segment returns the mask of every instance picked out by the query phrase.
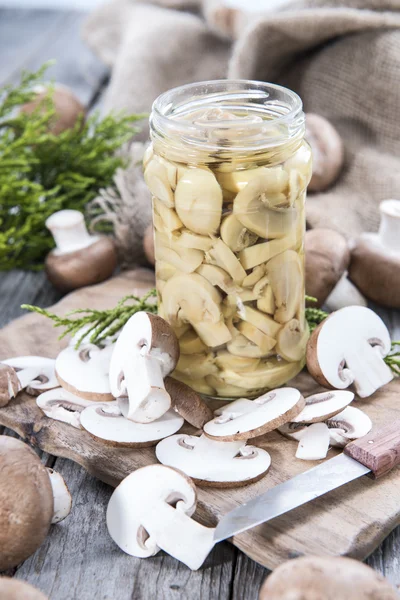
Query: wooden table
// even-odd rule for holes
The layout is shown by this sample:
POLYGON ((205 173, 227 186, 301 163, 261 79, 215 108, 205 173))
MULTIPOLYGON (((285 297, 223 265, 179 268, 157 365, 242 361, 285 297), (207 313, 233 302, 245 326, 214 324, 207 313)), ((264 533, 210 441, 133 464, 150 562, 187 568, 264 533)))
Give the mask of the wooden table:
MULTIPOLYGON (((268 571, 252 561, 227 542, 216 547, 201 570, 193 572, 163 553, 146 560, 135 559, 119 551, 108 535, 105 524, 105 511, 112 489, 93 478, 77 465, 69 461, 41 453, 42 461, 60 472, 65 478, 73 497, 73 511, 66 521, 53 527, 46 541, 32 557, 8 574, 27 581, 38 587, 53 600, 176 600, 189 598, 193 600, 252 600, 257 598, 260 585, 268 571)), ((48 73, 54 79, 71 87, 90 110, 99 105, 107 83, 107 72, 80 40, 80 31, 85 15, 76 12, 0 9, 0 84, 18 82, 20 69, 35 69, 48 59, 56 58, 57 62, 48 73)), ((0 327, 21 314, 20 304, 25 303, 47 306, 58 300, 60 296, 47 281, 43 273, 14 271, 0 274, 0 327)), ((400 583, 400 528, 397 528, 374 553, 367 562, 394 583, 400 583)), ((400 319, 398 314, 380 310, 381 315, 391 328, 394 337, 400 338, 400 319)))

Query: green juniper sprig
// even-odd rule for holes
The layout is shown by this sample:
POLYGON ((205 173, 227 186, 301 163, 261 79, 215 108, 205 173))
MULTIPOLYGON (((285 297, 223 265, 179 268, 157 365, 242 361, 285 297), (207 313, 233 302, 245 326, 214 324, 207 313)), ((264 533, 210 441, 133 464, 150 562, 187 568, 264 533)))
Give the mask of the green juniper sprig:
POLYGON ((385 363, 390 367, 392 371, 395 375, 400 376, 400 341, 392 341, 391 346, 391 350, 389 354, 384 358, 385 363))
POLYGON ((54 241, 45 226, 45 221, 52 213, 66 208, 84 211, 87 204, 99 194, 100 189, 111 186, 117 168, 126 166, 127 161, 115 153, 138 131, 133 125, 142 115, 125 116, 112 113, 101 119, 97 112, 84 121, 83 117, 76 122, 75 126, 56 135, 51 130, 51 125, 56 113, 53 98, 54 86, 46 84, 46 93, 34 111, 29 114, 20 109, 23 105, 37 98, 37 86, 43 84, 43 77, 49 63, 35 73, 24 72, 17 86, 8 85, 0 89, 0 271, 15 268, 40 269, 42 265, 44 257, 54 246, 54 241))
POLYGON ((94 344, 99 344, 107 338, 111 338, 117 334, 124 326, 132 315, 140 311, 144 311, 157 314, 157 303, 150 299, 156 297, 156 290, 152 289, 142 297, 131 295, 126 296, 120 300, 114 308, 106 310, 80 309, 68 312, 63 318, 39 307, 25 304, 21 308, 37 313, 51 319, 54 323, 54 327, 63 327, 65 331, 58 337, 61 339, 70 334, 71 336, 81 333, 76 342, 75 347, 77 350, 84 340, 94 344))
MULTIPOLYGON (((313 308, 307 307, 305 310, 305 314, 309 327, 311 334, 315 328, 329 316, 329 313, 317 308, 313 308)), ((316 303, 317 299, 313 297, 305 295, 306 302, 311 302, 316 303)))

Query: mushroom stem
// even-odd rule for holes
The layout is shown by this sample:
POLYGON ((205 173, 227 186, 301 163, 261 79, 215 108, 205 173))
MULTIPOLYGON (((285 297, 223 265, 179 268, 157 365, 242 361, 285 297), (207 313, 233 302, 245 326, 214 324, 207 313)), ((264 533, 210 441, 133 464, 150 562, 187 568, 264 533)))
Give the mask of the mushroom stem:
POLYGON ((61 210, 51 215, 46 221, 46 226, 50 231, 56 244, 56 253, 69 253, 88 246, 98 239, 96 236, 92 236, 87 232, 83 214, 76 210, 61 210))
POLYGON ((380 203, 381 222, 378 234, 379 240, 383 247, 390 251, 400 253, 400 200, 389 199, 380 203))
POLYGON ((47 467, 47 470, 52 488, 54 503, 54 512, 51 523, 54 524, 58 523, 65 519, 70 513, 72 505, 72 500, 71 495, 62 476, 57 472, 47 467))

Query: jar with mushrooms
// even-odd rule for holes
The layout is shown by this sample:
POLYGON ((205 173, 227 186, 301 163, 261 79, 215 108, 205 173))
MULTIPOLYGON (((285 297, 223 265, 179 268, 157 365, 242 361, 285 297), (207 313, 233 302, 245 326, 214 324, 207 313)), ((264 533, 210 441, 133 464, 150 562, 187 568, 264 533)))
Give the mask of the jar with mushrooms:
POLYGON ((165 93, 155 101, 150 121, 152 142, 144 156, 144 176, 153 198, 153 218, 155 241, 156 275, 160 315, 172 325, 179 339, 181 355, 173 376, 203 394, 218 398, 255 397, 286 382, 303 368, 308 334, 304 310, 304 246, 306 189, 311 177, 311 151, 304 139, 304 115, 300 98, 290 90, 271 84, 230 80, 188 85, 165 93))

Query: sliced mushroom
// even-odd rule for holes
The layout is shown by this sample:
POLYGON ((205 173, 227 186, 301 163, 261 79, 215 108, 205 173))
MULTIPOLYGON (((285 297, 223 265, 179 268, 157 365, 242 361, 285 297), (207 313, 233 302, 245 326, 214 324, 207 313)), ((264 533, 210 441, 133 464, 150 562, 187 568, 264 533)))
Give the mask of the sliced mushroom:
POLYGON ((224 488, 235 487, 249 484, 259 479, 267 473, 271 463, 270 455, 264 450, 251 446, 246 446, 243 440, 238 441, 224 442, 213 440, 203 434, 199 437, 179 434, 163 440, 156 446, 156 457, 163 464, 180 470, 193 479, 197 483, 202 486, 220 487, 224 488))
POLYGON ((194 570, 199 568, 214 545, 214 529, 205 527, 190 518, 195 511, 197 502, 196 489, 191 479, 178 470, 158 464, 137 469, 123 480, 112 494, 107 510, 107 527, 110 535, 116 544, 126 553, 141 558, 153 556, 161 549, 194 570))
POLYGON ((143 155, 143 168, 145 169, 154 155, 154 152, 152 143, 150 143, 146 148, 143 155))
POLYGON ((259 347, 263 355, 267 354, 269 352, 273 349, 276 344, 275 339, 266 334, 256 327, 250 323, 245 321, 243 321, 238 324, 238 331, 247 338, 259 347))
POLYGON ((87 406, 91 406, 93 402, 79 397, 69 392, 61 387, 59 387, 40 394, 36 400, 37 405, 44 413, 48 417, 71 425, 76 428, 81 428, 80 421, 80 414, 87 406))
POLYGON ((235 215, 231 214, 223 219, 220 230, 221 237, 224 243, 234 252, 238 252, 249 246, 253 245, 257 240, 258 236, 245 228, 241 222, 237 219, 235 215))
POLYGON ((329 418, 339 413, 354 400, 354 395, 352 392, 341 390, 334 390, 315 394, 305 398, 305 406, 301 413, 299 413, 293 421, 295 423, 301 423, 305 424, 325 421, 329 418))
POLYGON ((215 265, 207 264, 202 264, 197 270, 197 272, 214 286, 218 287, 227 294, 231 294, 235 293, 237 287, 231 276, 222 268, 215 265))
POLYGON ((245 372, 254 370, 260 363, 260 359, 258 358, 245 357, 232 355, 229 351, 225 350, 221 350, 217 352, 215 359, 215 364, 221 369, 230 369, 235 370, 240 372, 244 371, 245 372))
POLYGON ((202 428, 205 423, 212 419, 212 411, 197 393, 189 386, 171 377, 167 377, 165 380, 165 386, 167 391, 171 397, 171 405, 173 409, 189 423, 195 427, 202 428))
POLYGON ((251 307, 246 305, 242 305, 237 312, 238 316, 243 320, 251 324, 263 332, 269 337, 274 338, 278 332, 281 327, 281 323, 276 323, 272 318, 265 314, 251 307))
POLYGON ((274 296, 276 308, 274 319, 280 323, 286 323, 294 317, 301 303, 304 302, 303 279, 303 271, 301 259, 295 251, 291 250, 287 250, 270 260, 267 265, 267 273, 274 296))
POLYGON ((239 171, 221 174, 218 178, 228 180, 223 186, 232 191, 238 192, 235 201, 238 207, 243 209, 247 206, 255 206, 260 203, 270 208, 285 208, 289 206, 287 193, 288 191, 289 177, 288 172, 284 170, 282 166, 274 167, 262 167, 245 171, 239 171), (229 186, 231 180, 233 185, 229 186))
POLYGON ((217 232, 220 223, 222 211, 223 198, 221 189, 213 173, 209 169, 189 168, 185 172, 180 179, 176 187, 175 196, 176 209, 179 217, 188 229, 196 233, 204 235, 213 234, 217 232))
POLYGON ((113 395, 110 388, 109 379, 109 375, 110 359, 115 345, 108 345, 102 348, 93 344, 85 344, 76 349, 74 346, 70 345, 59 353, 55 362, 55 368, 58 384, 71 393, 84 399, 99 402, 113 400, 113 395))
POLYGON ((264 359, 254 371, 243 373, 236 373, 235 371, 225 370, 220 372, 219 375, 228 384, 240 387, 245 390, 253 390, 263 388, 272 389, 284 384, 299 373, 304 365, 303 361, 289 363, 274 357, 264 359))
MULTIPOLYGON (((0 364, 10 367, 14 370, 14 375, 8 369, 4 371, 5 375, 5 379, 4 383, 7 387, 7 391, 2 387, 0 390, 6 397, 10 394, 13 394, 23 389, 30 395, 37 396, 42 392, 59 386, 55 373, 55 363, 54 359, 37 356, 22 356, 3 360, 0 364), (15 375, 20 383, 17 390, 16 386, 15 375)), ((15 396, 11 395, 9 399, 15 396)))
POLYGON ((180 357, 176 367, 177 372, 182 373, 187 376, 196 379, 204 377, 217 372, 218 370, 214 362, 214 358, 212 353, 204 354, 196 354, 186 355, 182 354, 180 357))
POLYGON ((265 272, 265 265, 258 265, 252 269, 251 273, 246 276, 242 283, 243 288, 244 287, 254 287, 260 279, 264 276, 265 272))
POLYGON ((181 324, 180 312, 182 311, 186 320, 193 325, 207 321, 214 324, 220 322, 221 314, 220 310, 221 296, 212 284, 199 274, 192 273, 192 274, 177 275, 169 279, 163 291, 163 306, 166 319, 174 325, 181 324))
POLYGON ((179 338, 180 353, 185 355, 200 354, 206 352, 207 348, 201 340, 193 329, 190 329, 179 338))
POLYGON ((155 255, 157 262, 160 261, 166 262, 170 264, 178 270, 185 273, 192 273, 200 266, 204 258, 204 254, 201 250, 185 248, 173 243, 170 238, 164 237, 161 233, 156 233, 155 238, 155 255))
POLYGON ((141 423, 148 423, 161 417, 170 408, 171 400, 164 386, 164 378, 174 370, 177 364, 179 356, 179 346, 177 338, 171 327, 165 320, 158 316, 140 311, 132 316, 121 331, 112 354, 109 371, 109 379, 110 387, 114 397, 127 395, 129 399, 129 409, 126 415, 128 419, 141 423))
POLYGON ((204 426, 204 432, 208 437, 222 441, 228 441, 245 440, 262 435, 277 428, 286 422, 293 421, 293 417, 301 411, 306 403, 298 390, 290 387, 272 390, 253 400, 239 399, 215 411, 215 418, 204 426))
POLYGON ((83 410, 81 414, 81 425, 91 436, 111 446, 131 447, 135 448, 153 446, 161 439, 177 432, 183 425, 184 419, 172 410, 168 410, 158 419, 148 423, 137 423, 125 417, 122 413, 128 414, 129 408, 129 402, 127 398, 119 398, 118 402, 113 402, 94 405, 83 410))
POLYGON ((326 423, 329 429, 330 437, 330 443, 332 446, 343 447, 351 441, 362 437, 368 434, 372 428, 372 422, 368 415, 361 410, 352 406, 348 406, 343 411, 328 419, 326 423))
POLYGON ((236 284, 241 285, 246 276, 246 272, 237 258, 230 248, 220 239, 217 239, 214 244, 212 249, 206 253, 206 261, 210 260, 230 274, 233 280, 236 284))
POLYGON ((201 339, 207 347, 215 348, 231 341, 232 336, 225 322, 222 319, 216 323, 206 322, 193 323, 193 327, 201 339))
POLYGON ((265 289, 263 297, 257 299, 257 309, 270 315, 274 315, 276 308, 275 301, 272 288, 269 284, 265 289))
POLYGON ((298 319, 292 319, 283 326, 279 331, 276 338, 276 352, 288 362, 295 362, 299 361, 305 357, 307 344, 309 337, 309 330, 308 326, 302 326, 298 319))
POLYGON ((62 476, 57 472, 50 468, 47 468, 47 472, 51 482, 53 497, 53 515, 51 523, 54 524, 61 522, 70 514, 72 506, 72 498, 70 493, 62 476))
POLYGON ((144 178, 147 185, 153 195, 164 203, 167 208, 174 208, 174 195, 168 175, 168 171, 165 165, 160 162, 157 157, 153 157, 146 167, 144 173, 144 178))
POLYGON ((176 212, 173 208, 170 208, 157 198, 153 196, 153 206, 155 214, 159 216, 161 220, 161 227, 156 227, 158 230, 163 231, 173 232, 182 228, 183 224, 179 218, 176 212))
POLYGON ((241 398, 243 395, 243 389, 226 383, 222 378, 217 375, 210 375, 206 377, 207 384, 210 384, 217 393, 219 399, 224 398, 230 399, 235 398, 241 398))
POLYGON ((11 399, 16 397, 19 391, 22 389, 20 381, 17 376, 16 371, 10 366, 0 363, 0 407, 3 407, 7 405, 11 399))
POLYGON ((213 245, 213 240, 209 237, 197 234, 189 230, 183 230, 180 234, 179 238, 177 239, 177 243, 181 246, 185 248, 189 248, 207 251, 211 249, 213 245))
POLYGON ((296 453, 296 458, 303 460, 320 460, 326 458, 329 448, 330 438, 329 429, 325 423, 320 422, 318 423, 314 423, 308 427, 300 439, 296 453))
POLYGON ((227 169, 221 171, 222 165, 220 165, 216 173, 217 180, 223 188, 235 194, 246 188, 249 182, 254 179, 258 179, 264 175, 265 177, 266 167, 259 167, 251 169, 232 170, 232 166, 227 163, 227 169))
POLYGON ((186 385, 197 392, 206 396, 213 396, 215 393, 215 389, 207 382, 206 378, 202 378, 194 379, 187 376, 181 373, 174 372, 173 378, 180 382, 184 383, 186 385))
POLYGON ((243 335, 239 334, 234 337, 227 345, 227 349, 232 356, 251 358, 261 358, 265 356, 269 356, 271 352, 263 353, 259 347, 243 335))
POLYGON ((173 266, 166 262, 159 260, 161 261, 157 261, 156 268, 156 275, 158 280, 168 281, 171 277, 177 273, 177 269, 173 266))
POLYGON ((385 325, 380 317, 370 309, 363 307, 356 306, 344 308, 332 314, 317 327, 312 334, 307 346, 307 368, 316 381, 325 387, 336 389, 345 389, 354 384, 358 395, 363 398, 371 395, 379 388, 393 379, 393 373, 383 359, 390 351, 391 347, 390 335, 385 325))
POLYGON ((243 268, 247 270, 266 262, 295 246, 296 241, 296 237, 292 230, 287 233, 289 234, 279 239, 273 239, 269 241, 251 246, 242 250, 239 254, 239 258, 243 268))
POLYGON ((56 486, 56 503, 49 471, 42 463, 34 451, 20 440, 6 436, 0 436, 0 497, 1 501, 0 520, 0 571, 15 567, 29 557, 43 542, 48 533, 53 518, 57 519, 61 516, 65 516, 70 502, 70 495, 62 479, 57 478, 59 484, 62 480, 61 493, 63 509, 62 515, 54 513, 59 507, 58 501, 60 497, 58 493, 59 485, 56 486))

